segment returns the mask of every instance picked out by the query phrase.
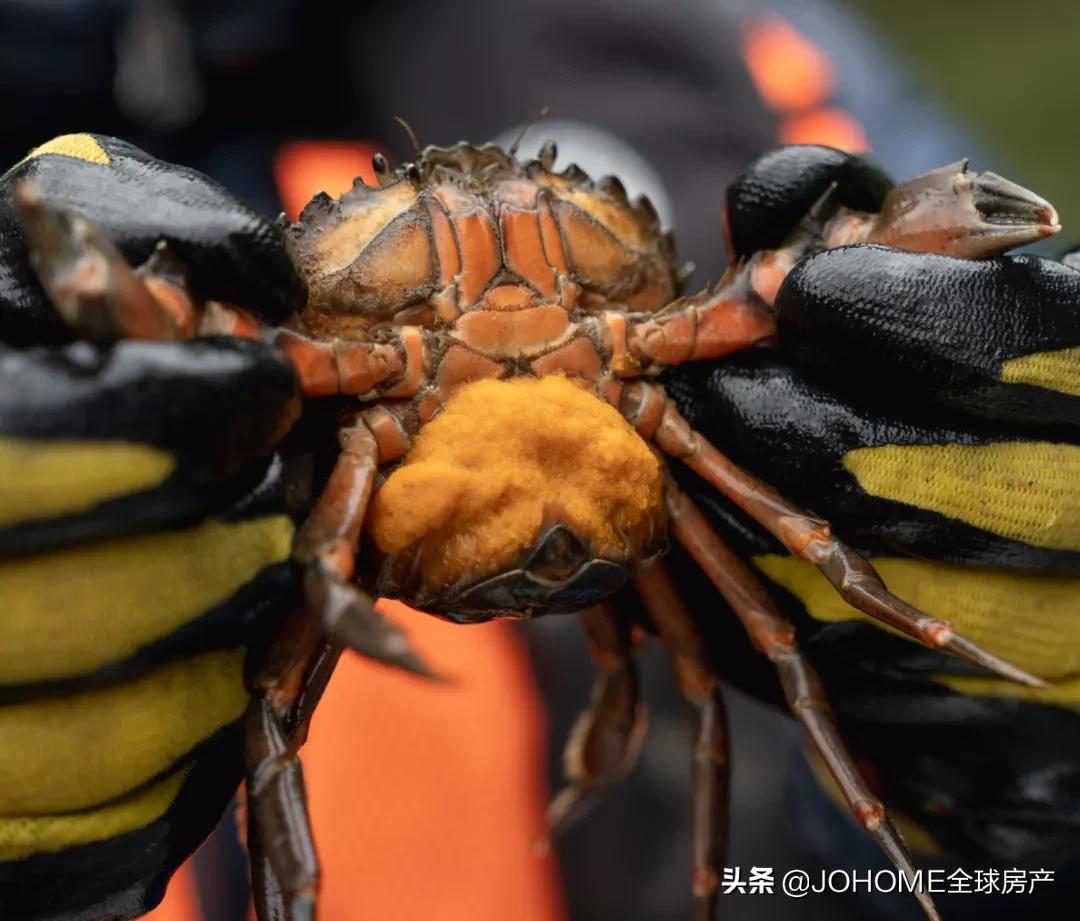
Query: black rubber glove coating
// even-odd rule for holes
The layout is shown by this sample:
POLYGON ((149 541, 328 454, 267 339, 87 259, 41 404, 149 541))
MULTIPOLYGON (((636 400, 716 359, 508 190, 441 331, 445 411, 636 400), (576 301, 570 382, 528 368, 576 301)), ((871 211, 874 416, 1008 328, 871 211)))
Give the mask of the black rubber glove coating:
POLYGON ((781 287, 776 301, 779 333, 784 351, 800 363, 884 395, 914 390, 942 405, 996 420, 1046 426, 1080 426, 1080 395, 1002 380, 1002 365, 1011 359, 1075 347, 1080 341, 1080 272, 1052 260, 1025 255, 979 261, 905 252, 875 245, 856 245, 823 252, 798 263, 781 287))
POLYGON ((877 212, 893 182, 881 168, 865 157, 818 145, 793 145, 775 149, 758 158, 727 188, 725 219, 730 242, 735 256, 741 259, 759 250, 770 250, 780 246, 799 222, 834 182, 837 202, 855 210, 877 212))
POLYGON ((304 303, 304 285, 284 250, 282 229, 245 206, 221 186, 195 170, 157 160, 131 144, 113 138, 93 136, 112 161, 107 165, 60 154, 45 153, 27 158, 0 177, 0 340, 17 345, 46 342, 61 343, 72 338, 47 300, 29 264, 21 224, 11 195, 17 181, 36 179, 48 201, 82 216, 101 230, 135 266, 146 260, 158 242, 164 239, 187 268, 192 288, 199 297, 232 302, 270 321, 281 321, 304 303))

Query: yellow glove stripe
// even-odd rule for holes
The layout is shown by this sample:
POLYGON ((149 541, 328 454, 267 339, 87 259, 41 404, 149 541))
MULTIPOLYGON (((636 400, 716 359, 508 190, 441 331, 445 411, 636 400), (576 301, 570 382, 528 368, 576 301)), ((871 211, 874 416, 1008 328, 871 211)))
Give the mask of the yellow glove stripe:
POLYGON ((965 695, 979 697, 1006 697, 1046 704, 1052 704, 1080 711, 1080 677, 1056 681, 1050 688, 1041 690, 1019 685, 998 678, 969 676, 937 675, 935 680, 965 695))
MULTIPOLYGON (((1050 681, 1061 682, 1046 690, 1033 692, 1012 683, 988 678, 978 692, 996 696, 1023 697, 1080 707, 1080 644, 1080 579, 1023 574, 907 559, 877 558, 872 561, 891 591, 925 612, 952 622, 962 634, 1020 667, 1050 681)), ((846 604, 813 565, 787 556, 769 554, 753 558, 755 564, 769 579, 798 598, 812 617, 822 622, 872 620, 846 604)), ((985 682, 981 679, 940 678, 951 686, 959 680, 985 682)))
POLYGON ((50 154, 62 155, 102 165, 110 165, 112 161, 111 157, 98 141, 90 134, 82 133, 58 136, 36 147, 25 157, 16 166, 43 155, 50 154))
POLYGON ((1003 382, 1028 384, 1073 395, 1080 395, 1080 346, 1054 351, 1037 353, 1008 360, 1002 363, 1000 377, 1003 382))
POLYGON ((175 467, 175 460, 169 453, 144 444, 107 441, 70 441, 0 436, 0 526, 8 526, 90 510, 104 501, 158 486, 170 476, 175 467))
POLYGON ((0 623, 0 684, 28 683, 83 675, 109 664, 125 661, 146 645, 167 635, 223 602, 267 566, 289 557, 294 526, 289 518, 281 515, 230 523, 210 519, 193 529, 120 539, 0 562, 0 594, 4 608, 0 623))
POLYGON ((170 664, 128 683, 62 697, 42 699, 0 707, 0 815, 37 815, 90 808, 127 794, 171 768, 198 744, 242 715, 248 700, 243 678, 245 649, 212 652, 170 664))
POLYGON ((1036 546, 1057 549, 1080 549, 1080 450, 1078 446, 1045 442, 1005 442, 982 445, 890 445, 855 449, 844 455, 843 464, 868 494, 921 507, 964 522, 988 532, 1036 546))
POLYGON ((18 860, 39 853, 53 853, 70 847, 106 840, 147 826, 160 818, 171 807, 190 771, 190 767, 186 766, 135 793, 97 809, 64 815, 0 817, 0 861, 18 860))

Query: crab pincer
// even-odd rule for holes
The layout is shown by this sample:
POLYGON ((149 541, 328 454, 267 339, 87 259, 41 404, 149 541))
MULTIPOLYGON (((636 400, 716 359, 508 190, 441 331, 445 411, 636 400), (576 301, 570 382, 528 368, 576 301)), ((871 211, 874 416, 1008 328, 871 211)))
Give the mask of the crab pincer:
MULTIPOLYGON (((1061 229, 1056 209, 1039 195, 994 173, 971 171, 966 159, 942 166, 895 185, 873 163, 858 155, 810 145, 784 148, 762 157, 729 187, 725 216, 725 236, 729 257, 735 264, 721 289, 748 303, 772 306, 787 276, 805 257, 852 244, 874 243, 909 252, 932 253, 969 259, 986 259, 1049 237, 1061 229)), ((887 291, 892 277, 866 272, 865 283, 887 291)))
POLYGON ((880 215, 872 222, 866 241, 902 249, 971 258, 983 258, 998 255, 1010 249, 1036 242, 1061 230, 1057 212, 1049 202, 1027 189, 993 172, 969 171, 967 159, 929 171, 893 188, 886 197, 880 215))
POLYGON ((47 203, 38 182, 26 180, 16 186, 14 193, 30 247, 30 260, 50 298, 69 326, 87 338, 108 340, 123 337, 154 339, 179 339, 180 318, 170 313, 140 280, 135 271, 113 245, 82 217, 55 207, 47 203))

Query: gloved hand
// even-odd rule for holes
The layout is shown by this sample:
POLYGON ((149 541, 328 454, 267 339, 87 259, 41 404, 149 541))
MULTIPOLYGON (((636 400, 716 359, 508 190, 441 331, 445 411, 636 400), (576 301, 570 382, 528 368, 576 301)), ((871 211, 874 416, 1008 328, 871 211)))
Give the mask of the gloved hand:
POLYGON ((162 238, 183 258, 202 296, 234 298, 269 317, 282 316, 302 293, 302 286, 281 247, 279 231, 198 173, 158 162, 126 143, 87 134, 51 140, 0 178, 0 344, 0 422, 0 890, 0 916, 20 919, 134 917, 156 905, 172 872, 212 829, 243 776, 240 718, 248 702, 243 675, 246 653, 297 598, 290 555, 293 526, 283 498, 282 467, 273 450, 298 414, 300 398, 294 372, 268 346, 237 339, 203 339, 172 343, 64 344, 70 337, 35 279, 11 196, 15 182, 32 176, 54 202, 94 222, 137 265, 162 238))
MULTIPOLYGON (((835 532, 870 557, 892 591, 1004 658, 1052 683, 1043 691, 1011 684, 894 635, 846 606, 812 566, 794 559, 690 474, 679 479, 746 559, 751 559, 799 630, 799 641, 820 672, 845 738, 890 807, 927 833, 924 843, 958 857, 1050 866, 1080 855, 1080 378, 1080 273, 1065 261, 1022 255, 976 261, 863 244, 818 253, 822 195, 861 210, 879 210, 890 184, 867 160, 823 148, 785 148, 763 157, 731 188, 726 218, 734 256, 778 250, 796 234, 809 256, 794 266, 775 295, 778 347, 667 371, 663 382, 689 422, 735 461, 795 501, 831 521, 835 532)), ((769 675, 727 618, 717 617, 712 650, 722 674, 765 696, 774 694, 769 675)), ((700 605, 716 601, 692 566, 681 566, 682 586, 700 605)), ((990 234, 1009 230, 994 223, 993 196, 1006 193, 993 176, 980 190, 990 234)))

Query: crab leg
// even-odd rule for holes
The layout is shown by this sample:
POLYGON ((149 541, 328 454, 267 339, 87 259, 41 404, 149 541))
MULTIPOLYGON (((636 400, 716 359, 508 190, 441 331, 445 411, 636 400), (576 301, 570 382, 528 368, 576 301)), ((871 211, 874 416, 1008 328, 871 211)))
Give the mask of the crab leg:
POLYGON ((244 717, 244 736, 247 789, 247 842, 251 855, 253 897, 258 921, 309 921, 313 918, 318 882, 318 865, 308 819, 301 764, 295 753, 300 740, 289 732, 290 714, 299 701, 314 701, 326 685, 311 682, 312 664, 324 660, 317 652, 326 645, 318 622, 301 607, 289 613, 264 645, 254 646, 250 654, 248 683, 251 699, 244 717))
POLYGON ((71 328, 86 338, 110 340, 129 338, 161 340, 220 335, 271 340, 292 362, 306 396, 365 395, 377 390, 380 397, 414 396, 424 379, 427 352, 423 329, 405 326, 383 341, 315 340, 291 329, 268 329, 257 317, 235 306, 212 300, 199 303, 187 285, 182 266, 162 243, 146 263, 134 270, 113 245, 84 219, 48 205, 33 180, 19 184, 14 194, 30 245, 31 260, 47 294, 71 328))
POLYGON ((669 574, 662 563, 656 563, 635 580, 636 588, 665 644, 674 656, 677 681, 684 696, 693 705, 697 718, 691 781, 692 797, 692 881, 696 921, 712 921, 716 914, 720 873, 724 860, 729 802, 730 769, 726 713, 719 680, 705 663, 703 643, 691 615, 678 596, 669 574))
POLYGON ((426 350, 423 332, 419 327, 401 327, 393 338, 385 341, 314 340, 292 330, 278 330, 273 339, 275 346, 287 356, 297 371, 305 396, 315 397, 339 394, 363 396, 377 390, 382 397, 412 397, 420 388, 425 374, 426 350))
POLYGON ((609 311, 601 316, 601 333, 607 344, 613 369, 622 377, 632 377, 654 368, 694 361, 719 358, 752 346, 768 343, 776 333, 772 304, 787 274, 803 258, 824 249, 856 243, 878 243, 904 249, 974 258, 990 257, 1056 233, 1060 228, 1055 208, 1034 193, 995 174, 969 171, 965 160, 929 172, 894 187, 885 198, 881 213, 856 212, 836 203, 835 186, 830 186, 778 249, 761 250, 732 265, 715 289, 676 301, 654 315, 609 311))
POLYGON ((14 193, 30 248, 30 260, 47 294, 67 323, 86 338, 99 340, 124 338, 181 339, 193 326, 190 300, 173 298, 165 285, 160 300, 118 251, 84 219, 48 205, 37 183, 29 179, 19 184, 14 193))
POLYGON ((829 523, 809 514, 733 463, 687 424, 660 388, 638 382, 623 389, 623 412, 645 438, 650 438, 666 452, 679 459, 771 533, 794 555, 815 565, 851 606, 930 648, 942 650, 1007 679, 1033 687, 1046 687, 1042 680, 1000 658, 955 632, 951 623, 927 615, 890 593, 871 564, 853 549, 832 535, 829 523))
POLYGON ((380 397, 413 396, 421 386, 426 368, 426 345, 422 330, 416 327, 401 327, 396 335, 383 341, 359 341, 336 339, 323 341, 311 338, 296 330, 284 328, 269 330, 256 318, 240 308, 210 300, 205 306, 197 331, 199 335, 226 335, 258 339, 269 339, 289 360, 296 372, 305 397, 331 396, 335 394, 365 396, 377 391, 380 397))
POLYGON ((294 748, 299 749, 306 741, 311 718, 326 688, 344 649, 342 644, 334 640, 324 638, 308 660, 299 692, 284 723, 289 735, 289 739, 294 748))
POLYGON ((580 619, 599 670, 589 706, 579 717, 570 733, 564 753, 565 772, 569 783, 552 798, 547 815, 548 832, 555 835, 581 816, 587 805, 587 798, 600 787, 625 777, 635 764, 644 738, 646 721, 644 705, 641 699, 639 675, 633 658, 630 625, 606 603, 583 612, 580 619))
POLYGON ((249 845, 252 851, 256 907, 260 920, 304 921, 313 917, 318 869, 307 816, 301 766, 294 752, 306 735, 308 721, 345 645, 365 656, 423 676, 432 676, 426 664, 410 649, 405 634, 375 611, 370 597, 351 584, 360 531, 373 488, 380 450, 380 443, 359 414, 339 432, 341 452, 325 488, 297 536, 293 555, 303 566, 304 607, 287 618, 262 654, 253 683, 253 698, 244 721, 249 800, 249 845))
POLYGON ((259 921, 282 917, 288 921, 307 921, 314 917, 319 871, 307 810, 301 765, 283 727, 281 718, 267 698, 253 697, 245 717, 245 758, 247 766, 248 806, 248 845, 252 854, 253 890, 259 921))
POLYGON ((627 314, 617 311, 605 311, 599 318, 600 334, 606 345, 612 369, 621 377, 634 377, 652 368, 699 360, 719 358, 768 341, 775 335, 776 327, 772 312, 748 287, 742 277, 729 273, 715 289, 677 300, 657 314, 627 314))
POLYGON ((375 611, 372 598, 351 583, 362 526, 372 492, 379 459, 379 444, 368 426, 359 417, 339 431, 340 454, 326 486, 297 536, 294 547, 294 557, 305 566, 303 586, 308 610, 316 613, 323 628, 329 636, 365 656, 426 677, 433 677, 431 671, 409 647, 405 634, 375 611))
MULTIPOLYGON (((778 613, 772 600, 750 571, 714 532, 702 514, 685 495, 669 483, 667 493, 668 510, 674 535, 693 557, 740 619, 753 643, 775 666, 789 706, 836 781, 853 815, 875 840, 898 869, 909 879, 915 879, 914 865, 899 833, 889 818, 882 803, 872 794, 843 742, 816 672, 795 643, 795 627, 778 613)), ((915 894, 930 921, 941 921, 930 896, 922 888, 915 894)))

